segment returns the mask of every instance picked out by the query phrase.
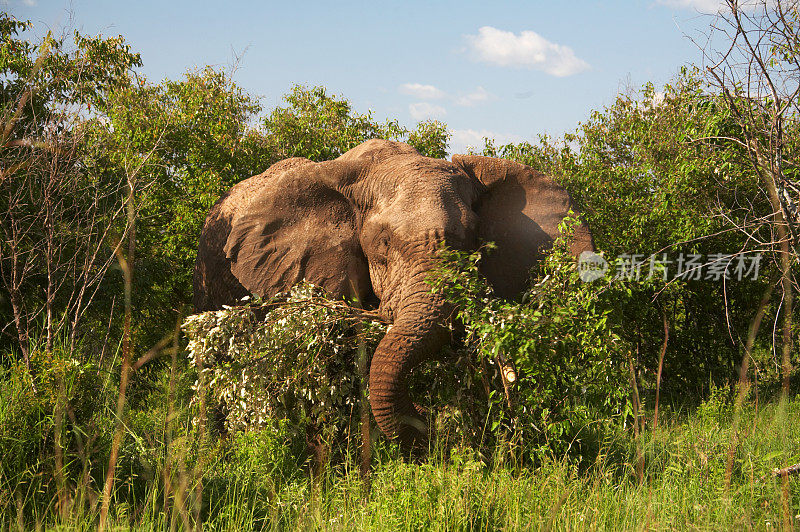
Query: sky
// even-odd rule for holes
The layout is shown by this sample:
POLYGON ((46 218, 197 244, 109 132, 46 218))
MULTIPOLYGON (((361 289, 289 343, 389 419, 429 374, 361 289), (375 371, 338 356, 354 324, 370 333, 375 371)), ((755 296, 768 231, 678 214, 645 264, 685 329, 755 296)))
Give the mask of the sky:
POLYGON ((259 96, 265 109, 276 107, 293 84, 324 85, 329 92, 347 98, 358 113, 370 110, 378 120, 391 118, 412 129, 419 120, 434 118, 445 122, 452 133, 450 153, 464 152, 467 146, 482 147, 484 135, 502 143, 537 139, 540 134, 560 135, 573 130, 592 113, 612 103, 618 93, 639 88, 648 81, 660 86, 675 78, 680 66, 701 61, 698 45, 711 20, 701 13, 715 13, 722 0, 592 0, 457 1, 349 2, 274 2, 154 0, 118 1, 80 0, 0 0, 0 5, 19 19, 32 20, 35 35, 71 27, 89 35, 122 36, 143 58, 142 72, 152 82, 181 78, 186 71, 209 65, 225 68, 237 64, 233 79, 249 93, 259 96))

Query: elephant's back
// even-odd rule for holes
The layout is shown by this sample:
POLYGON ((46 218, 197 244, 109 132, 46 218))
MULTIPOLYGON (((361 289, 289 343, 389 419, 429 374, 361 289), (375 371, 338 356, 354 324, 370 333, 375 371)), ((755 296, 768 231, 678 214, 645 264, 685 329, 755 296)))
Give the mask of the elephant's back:
POLYGON ((338 161, 366 161, 379 162, 388 158, 400 155, 420 155, 418 151, 407 143, 382 139, 370 139, 349 150, 337 158, 338 161))
POLYGON ((225 219, 229 222, 237 213, 242 212, 248 207, 253 198, 276 181, 281 174, 314 163, 306 158, 298 157, 278 161, 260 174, 255 175, 236 184, 217 201, 211 209, 206 222, 206 226, 217 219, 225 219))

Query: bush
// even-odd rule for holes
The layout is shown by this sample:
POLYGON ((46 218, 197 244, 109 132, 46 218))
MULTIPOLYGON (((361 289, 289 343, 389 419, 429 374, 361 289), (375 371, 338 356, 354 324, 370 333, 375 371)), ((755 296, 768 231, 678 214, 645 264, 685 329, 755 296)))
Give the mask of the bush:
POLYGON ((601 286, 581 281, 575 263, 566 246, 574 219, 562 223, 564 238, 557 241, 553 250, 538 266, 531 288, 518 303, 496 298, 478 271, 480 252, 469 254, 443 249, 442 263, 431 282, 434 289, 444 294, 458 309, 457 317, 466 330, 466 343, 459 351, 472 357, 472 371, 463 381, 462 387, 473 388, 471 400, 462 390, 451 389, 451 397, 472 413, 467 417, 485 420, 479 440, 487 449, 494 449, 497 439, 509 439, 527 458, 535 458, 540 451, 571 451, 580 457, 590 451, 589 443, 600 437, 605 427, 625 417, 627 401, 627 355, 624 345, 608 319, 619 287, 612 285, 601 286), (518 382, 505 384, 511 389, 506 395, 501 379, 495 375, 493 387, 488 385, 498 368, 509 363, 516 367, 518 382), (482 404, 475 401, 475 381, 483 384, 488 400, 482 404))
MULTIPOLYGON (((96 365, 82 361, 60 348, 50 352, 33 347, 30 352, 30 371, 21 363, 13 363, 0 370, 0 485, 0 492, 25 498, 33 494, 54 494, 65 478, 75 479, 87 477, 100 472, 92 467, 86 439, 90 424, 94 430, 91 436, 94 448, 107 451, 108 434, 99 421, 105 414, 99 369, 96 365)), ((13 498, 4 495, 0 500, 0 514, 13 502, 13 498)))
MULTIPOLYGON (((718 281, 674 279, 669 283, 627 283, 628 293, 621 292, 608 319, 615 322, 619 336, 635 349, 636 364, 647 398, 652 398, 664 333, 664 318, 669 323, 669 341, 663 369, 662 399, 697 403, 715 386, 725 386, 736 382, 749 323, 778 263, 767 251, 764 243, 773 240, 765 224, 752 224, 754 220, 771 220, 773 209, 742 147, 725 139, 738 137, 741 132, 721 96, 709 93, 696 70, 686 68, 674 82, 659 89, 648 83, 640 92, 619 95, 612 104, 591 114, 575 131, 559 139, 542 136, 539 142, 486 147, 483 154, 510 158, 550 174, 572 194, 592 232, 596 246, 610 259, 628 254, 661 257, 665 252, 673 262, 669 273, 674 273, 677 256, 697 254, 710 262, 712 254, 764 254, 758 279, 718 281)), ((772 363, 773 341, 770 327, 762 327, 753 350, 760 385, 768 385, 781 381, 781 365, 772 363)), ((764 318, 765 323, 775 320, 780 304, 774 301, 764 318)), ((796 149, 787 140, 786 153, 796 149)))
MULTIPOLYGON (((542 262, 535 285, 519 304, 495 298, 478 272, 479 252, 469 254, 441 249, 441 265, 431 278, 432 289, 441 292, 458 310, 457 318, 465 330, 465 344, 453 346, 448 356, 429 362, 413 372, 410 385, 416 397, 425 397, 444 448, 457 444, 490 456, 498 441, 511 441, 520 457, 533 458, 541 450, 589 452, 592 439, 599 439, 603 428, 626 416, 628 353, 607 318, 619 290, 617 286, 598 286, 582 282, 564 240, 560 240, 551 254, 542 262), (520 379, 508 394, 498 369, 509 362, 518 368, 520 379)), ((309 433, 329 443, 344 434, 355 434, 361 373, 358 369, 359 348, 371 354, 385 329, 379 323, 354 316, 348 306, 325 299, 321 289, 303 283, 272 301, 191 316, 184 324, 193 361, 202 368, 197 386, 206 383, 212 406, 225 411, 225 429, 234 433, 287 421, 297 438, 309 433)))
POLYGON ((359 353, 373 352, 385 329, 379 322, 355 318, 347 305, 325 299, 322 289, 303 283, 267 302, 209 312, 189 317, 182 327, 189 340, 188 352, 200 370, 196 387, 207 386, 211 407, 224 412, 224 430, 234 432, 250 428, 268 427, 278 420, 288 420, 297 437, 309 435, 329 442, 348 433, 358 416, 356 410, 362 373, 358 368, 359 353))

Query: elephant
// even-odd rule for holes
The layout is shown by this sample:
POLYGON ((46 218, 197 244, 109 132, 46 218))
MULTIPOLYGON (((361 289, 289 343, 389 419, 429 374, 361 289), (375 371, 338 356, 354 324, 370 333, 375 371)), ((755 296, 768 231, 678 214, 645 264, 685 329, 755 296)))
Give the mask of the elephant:
MULTIPOLYGON (((531 269, 559 236, 559 224, 570 211, 580 214, 568 192, 545 174, 511 160, 472 155, 454 155, 450 161, 425 157, 407 143, 375 139, 362 143, 331 161, 315 162, 302 158, 289 158, 232 187, 212 206, 202 230, 194 275, 194 304, 197 311, 216 310, 251 294, 269 298, 305 279, 325 289, 333 298, 354 297, 363 302, 373 301, 381 317, 391 324, 373 354, 369 368, 369 402, 378 427, 388 438, 397 440, 403 449, 418 449, 427 443, 427 428, 420 409, 412 400, 405 382, 409 372, 452 340, 448 320, 452 310, 441 295, 433 293, 426 280, 435 264, 439 245, 472 252, 489 240, 497 246, 481 260, 481 272, 498 297, 517 299, 526 288, 531 269)), ((587 224, 579 222, 569 245, 572 255, 595 249, 587 224)))

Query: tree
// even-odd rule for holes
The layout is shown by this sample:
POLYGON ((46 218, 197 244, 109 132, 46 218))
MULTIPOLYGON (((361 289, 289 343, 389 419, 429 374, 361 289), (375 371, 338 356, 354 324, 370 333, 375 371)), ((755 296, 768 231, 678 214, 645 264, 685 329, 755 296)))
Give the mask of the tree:
POLYGON ((407 142, 423 155, 433 158, 447 158, 447 153, 449 140, 451 135, 444 123, 434 120, 426 120, 418 123, 416 131, 409 132, 407 142))
POLYGON ((278 159, 265 137, 251 125, 261 108, 257 100, 244 92, 225 71, 206 68, 185 75, 183 79, 153 85, 140 78, 139 83, 121 87, 111 95, 102 110, 108 121, 94 129, 93 145, 105 146, 105 157, 92 167, 94 171, 111 175, 124 175, 131 163, 142 166, 138 177, 136 235, 138 254, 134 303, 140 316, 139 324, 151 341, 161 337, 165 323, 174 323, 173 313, 181 312, 191 297, 191 282, 198 236, 208 210, 226 190, 238 182, 262 171, 278 159))
MULTIPOLYGON (((800 243, 797 225, 800 221, 797 204, 800 195, 798 161, 798 121, 800 113, 800 7, 796 0, 760 0, 742 3, 736 0, 726 0, 725 6, 714 19, 712 37, 722 38, 722 48, 711 47, 704 49, 709 84, 721 93, 737 129, 726 136, 713 135, 708 138, 730 142, 739 146, 761 184, 760 194, 768 198, 771 209, 769 215, 759 219, 759 225, 767 225, 775 235, 764 243, 776 263, 780 263, 783 319, 782 351, 783 395, 788 395, 792 367, 791 360, 793 303, 796 282, 792 269, 797 262, 800 243)), ((752 232, 752 227, 740 226, 743 232, 752 232)))
POLYGON ((518 160, 555 176, 573 195, 593 233, 596 246, 609 259, 637 253, 646 266, 651 257, 676 261, 668 264, 668 278, 626 283, 625 290, 617 290, 618 299, 609 318, 619 325, 618 333, 636 356, 636 364, 647 388, 655 388, 664 342, 664 319, 670 330, 664 372, 666 391, 685 395, 686 389, 705 390, 711 381, 721 385, 734 379, 752 310, 752 303, 764 290, 773 265, 765 265, 757 281, 674 279, 679 255, 708 257, 721 253, 738 256, 760 252, 759 241, 769 240, 769 227, 754 228, 748 235, 735 230, 771 213, 769 199, 758 194, 759 187, 739 146, 707 138, 729 135, 737 127, 721 97, 708 92, 697 70, 685 69, 679 78, 659 91, 649 84, 637 93, 620 95, 610 107, 593 113, 577 132, 562 139, 541 138, 539 144, 524 143, 485 148, 488 153, 518 160))
POLYGON ((328 95, 326 88, 320 86, 309 88, 302 85, 294 85, 283 99, 289 105, 275 108, 263 121, 264 133, 279 159, 291 157, 304 157, 316 162, 333 159, 368 139, 379 138, 408 142, 424 155, 437 158, 446 158, 449 134, 444 123, 436 121, 423 121, 418 124, 416 130, 410 131, 395 120, 387 120, 381 123, 374 119, 371 112, 363 114, 353 111, 351 103, 339 95, 328 95))
POLYGON ((88 38, 75 33, 73 47, 68 47, 65 37, 55 38, 49 34, 36 45, 18 37, 31 25, 0 13, 0 31, 3 43, 0 49, 0 103, 0 298, 7 294, 18 347, 27 364, 32 327, 42 323, 46 350, 51 351, 56 336, 65 332, 73 345, 83 317, 114 257, 111 228, 125 201, 124 185, 117 179, 99 180, 85 171, 85 163, 95 148, 86 144, 87 124, 97 117, 95 111, 116 87, 129 82, 131 70, 141 64, 139 56, 131 52, 122 38, 88 38))
POLYGON ((291 157, 304 157, 316 162, 333 159, 361 143, 372 138, 400 139, 407 133, 396 121, 387 121, 382 124, 374 121, 370 112, 363 114, 353 112, 350 104, 346 99, 335 95, 329 96, 325 88, 320 86, 309 89, 301 85, 294 85, 284 97, 287 107, 276 107, 263 121, 265 135, 270 139, 270 143, 274 146, 279 159, 291 157))

